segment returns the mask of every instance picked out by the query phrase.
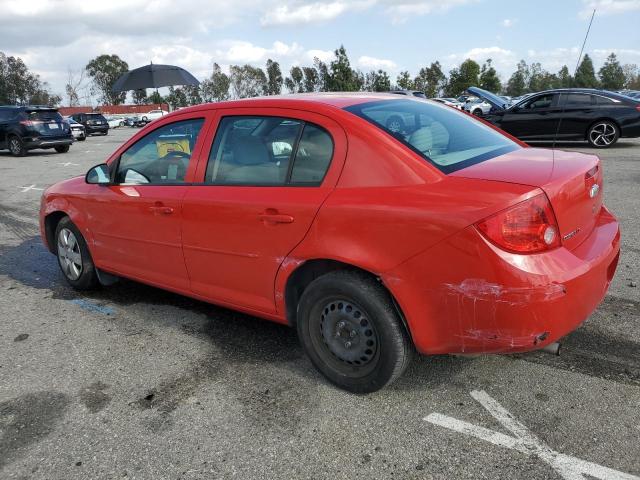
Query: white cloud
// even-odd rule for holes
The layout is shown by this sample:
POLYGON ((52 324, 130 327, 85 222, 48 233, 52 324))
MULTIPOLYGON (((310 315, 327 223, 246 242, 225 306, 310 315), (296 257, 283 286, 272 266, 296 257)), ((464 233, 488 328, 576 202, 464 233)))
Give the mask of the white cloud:
POLYGON ((426 15, 432 13, 442 13, 452 8, 475 2, 478 0, 385 0, 378 0, 379 3, 387 6, 386 13, 391 16, 392 22, 396 24, 403 23, 412 17, 426 15))
POLYGON ((314 23, 318 23, 334 19, 346 11, 348 7, 344 2, 334 1, 336 2, 325 3, 321 2, 291 6, 285 4, 278 6, 273 10, 268 12, 262 17, 261 22, 262 26, 296 25, 314 23))
POLYGON ((334 58, 334 51, 330 50, 325 50, 311 49, 306 52, 306 56, 308 60, 313 61, 315 57, 324 62, 328 62, 334 58))
POLYGON ((509 28, 515 25, 516 22, 517 24, 517 19, 507 19, 509 18, 502 20, 501 25, 506 28, 509 28))
POLYGON ((368 69, 378 69, 395 70, 397 66, 395 62, 387 59, 381 59, 373 57, 367 56, 360 56, 357 61, 358 66, 368 69))
POLYGON ((228 41, 222 42, 223 46, 215 50, 213 57, 227 63, 236 63, 240 64, 249 63, 257 63, 266 61, 271 56, 278 60, 286 59, 285 57, 291 57, 298 56, 304 52, 303 48, 295 42, 289 45, 279 41, 274 42, 271 48, 267 48, 258 46, 246 41, 228 41))
POLYGON ((640 11, 640 0, 583 0, 583 8, 580 12, 580 18, 589 18, 595 8, 596 11, 596 16, 601 15, 612 15, 625 13, 633 11, 640 11))

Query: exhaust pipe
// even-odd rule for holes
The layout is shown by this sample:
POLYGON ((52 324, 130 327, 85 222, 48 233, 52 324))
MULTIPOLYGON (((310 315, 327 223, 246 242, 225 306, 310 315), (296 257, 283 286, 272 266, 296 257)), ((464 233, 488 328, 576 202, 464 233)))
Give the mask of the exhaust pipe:
POLYGON ((542 348, 540 351, 551 354, 555 356, 559 356, 560 355, 561 343, 557 342, 553 342, 542 348))

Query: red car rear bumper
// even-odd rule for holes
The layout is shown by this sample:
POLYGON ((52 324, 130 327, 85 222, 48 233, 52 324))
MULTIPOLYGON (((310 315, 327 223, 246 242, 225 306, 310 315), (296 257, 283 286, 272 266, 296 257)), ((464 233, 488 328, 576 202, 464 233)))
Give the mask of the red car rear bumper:
POLYGON ((418 352, 429 354, 454 353, 511 353, 539 349, 576 329, 602 301, 617 267, 620 238, 619 224, 614 216, 603 206, 592 233, 580 245, 571 251, 564 248, 541 254, 519 255, 503 251, 486 241, 474 227, 470 227, 381 276, 383 280, 393 293, 405 316, 418 352))

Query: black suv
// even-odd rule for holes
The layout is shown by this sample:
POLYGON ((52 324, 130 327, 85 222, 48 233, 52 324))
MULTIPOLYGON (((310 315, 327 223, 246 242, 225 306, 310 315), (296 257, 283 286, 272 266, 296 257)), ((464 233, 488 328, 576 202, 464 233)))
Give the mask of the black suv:
POLYGON ((81 124, 85 127, 86 134, 89 135, 99 133, 104 135, 108 134, 109 127, 108 122, 102 114, 98 113, 79 113, 70 116, 76 121, 81 124))
POLYGON ((73 142, 73 138, 69 124, 64 121, 57 109, 45 106, 0 106, 0 149, 9 149, 14 156, 24 156, 28 150, 54 148, 59 153, 66 153, 73 142))

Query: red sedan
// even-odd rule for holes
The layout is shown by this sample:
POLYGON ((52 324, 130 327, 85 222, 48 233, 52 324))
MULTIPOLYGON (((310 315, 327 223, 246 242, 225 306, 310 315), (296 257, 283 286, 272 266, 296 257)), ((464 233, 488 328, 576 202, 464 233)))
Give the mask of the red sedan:
POLYGON ((311 362, 332 382, 354 392, 376 391, 402 374, 414 349, 423 354, 521 352, 545 347, 577 328, 601 302, 615 272, 619 254, 619 224, 602 203, 602 166, 595 155, 532 148, 465 114, 434 102, 387 95, 316 94, 256 99, 201 105, 170 114, 148 125, 84 177, 73 178, 51 186, 43 195, 40 218, 43 241, 57 258, 68 283, 80 290, 125 277, 295 327, 311 362))

